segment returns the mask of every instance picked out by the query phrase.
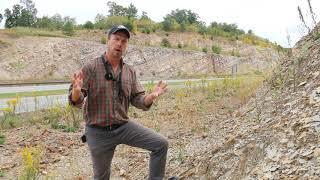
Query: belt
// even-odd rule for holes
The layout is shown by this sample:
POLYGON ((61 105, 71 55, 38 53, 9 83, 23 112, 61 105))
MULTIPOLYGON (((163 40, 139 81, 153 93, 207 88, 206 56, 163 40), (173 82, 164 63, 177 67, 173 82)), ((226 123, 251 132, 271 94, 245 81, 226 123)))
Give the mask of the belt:
POLYGON ((124 124, 114 124, 110 126, 106 126, 92 125, 86 125, 91 128, 99 129, 107 131, 112 131, 119 128, 120 127, 125 124, 127 123, 122 123, 124 124))

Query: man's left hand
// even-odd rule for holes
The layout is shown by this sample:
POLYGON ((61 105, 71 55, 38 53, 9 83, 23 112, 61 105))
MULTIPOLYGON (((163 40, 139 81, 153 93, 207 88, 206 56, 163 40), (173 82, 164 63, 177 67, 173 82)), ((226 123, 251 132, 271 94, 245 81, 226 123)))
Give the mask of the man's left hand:
POLYGON ((167 92, 168 88, 167 89, 167 84, 165 82, 161 81, 160 80, 154 88, 151 94, 150 94, 153 98, 154 99, 158 97, 166 92, 167 92))

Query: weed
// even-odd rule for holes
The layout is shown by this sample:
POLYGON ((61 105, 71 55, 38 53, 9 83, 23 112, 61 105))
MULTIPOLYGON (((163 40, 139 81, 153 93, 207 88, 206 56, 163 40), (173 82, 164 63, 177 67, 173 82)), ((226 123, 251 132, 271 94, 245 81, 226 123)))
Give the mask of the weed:
POLYGON ((205 46, 203 49, 202 47, 202 52, 207 53, 208 51, 208 50, 205 46))
POLYGON ((101 44, 106 44, 107 40, 105 36, 101 37, 101 41, 100 39, 101 44))
POLYGON ((5 136, 1 134, 0 135, 0 145, 4 144, 5 142, 5 136))
POLYGON ((22 151, 22 161, 23 159, 22 165, 23 169, 19 179, 27 179, 25 180, 33 179, 37 179, 39 175, 40 166, 40 162, 43 156, 43 148, 39 147, 25 147, 22 151))
POLYGON ((166 38, 164 38, 163 40, 162 38, 161 45, 161 46, 169 48, 171 47, 171 45, 170 41, 166 38))
POLYGON ((148 81, 145 85, 146 91, 147 93, 151 93, 152 92, 155 85, 154 81, 148 81))
POLYGON ((212 48, 212 52, 216 54, 220 54, 222 50, 222 48, 221 47, 217 45, 213 45, 212 48))

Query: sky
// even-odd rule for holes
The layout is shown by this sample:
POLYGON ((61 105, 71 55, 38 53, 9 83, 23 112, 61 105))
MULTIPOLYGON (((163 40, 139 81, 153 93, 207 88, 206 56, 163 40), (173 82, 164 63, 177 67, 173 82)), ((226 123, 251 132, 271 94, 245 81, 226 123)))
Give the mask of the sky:
MULTIPOLYGON (((298 14, 297 7, 300 6, 307 22, 312 26, 310 14, 308 10, 307 0, 198 0, 194 1, 180 0, 114 0, 118 5, 127 6, 131 3, 138 9, 139 16, 144 10, 150 18, 157 22, 163 21, 163 17, 168 14, 173 10, 178 9, 187 9, 198 14, 201 20, 208 25, 214 21, 222 23, 235 23, 241 29, 247 31, 251 29, 257 35, 279 44, 285 47, 292 47, 302 36, 306 34, 306 30, 302 25, 298 14)), ((93 22, 95 17, 98 13, 107 15, 107 0, 34 0, 38 12, 37 16, 41 17, 45 15, 50 16, 58 13, 64 16, 69 16, 75 18, 78 24, 82 24, 89 20, 93 22)), ((0 13, 4 14, 4 9, 8 8, 11 9, 13 5, 19 3, 19 0, 0 0, 0 13)), ((310 0, 318 22, 320 19, 320 0, 310 0)), ((4 19, 0 26, 3 29, 4 19)))

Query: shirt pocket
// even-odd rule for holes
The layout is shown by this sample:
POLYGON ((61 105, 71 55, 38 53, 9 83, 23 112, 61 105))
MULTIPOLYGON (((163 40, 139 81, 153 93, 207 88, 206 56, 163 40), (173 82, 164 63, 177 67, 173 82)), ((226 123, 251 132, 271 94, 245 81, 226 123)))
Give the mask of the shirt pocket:
POLYGON ((131 79, 122 79, 122 90, 125 98, 129 100, 130 100, 132 91, 132 84, 133 84, 131 79))

